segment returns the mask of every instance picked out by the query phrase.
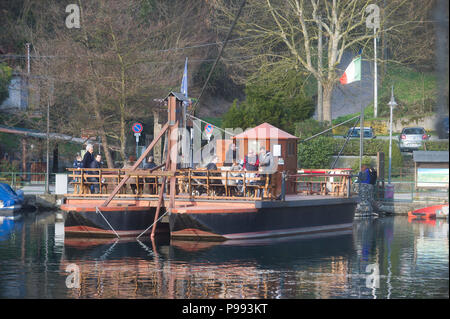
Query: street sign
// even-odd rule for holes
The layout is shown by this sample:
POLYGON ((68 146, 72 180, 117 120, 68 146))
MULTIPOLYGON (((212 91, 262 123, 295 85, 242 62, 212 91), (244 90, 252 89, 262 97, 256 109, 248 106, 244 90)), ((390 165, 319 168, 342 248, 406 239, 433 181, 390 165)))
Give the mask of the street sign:
POLYGON ((206 124, 206 125, 204 129, 204 133, 205 131, 206 136, 208 139, 209 140, 212 134, 213 130, 213 126, 210 124, 206 124))
POLYGON ((140 123, 137 122, 132 125, 132 129, 134 133, 141 133, 143 129, 143 125, 140 123))
POLYGON ((211 135, 213 131, 213 126, 210 124, 206 124, 205 128, 204 129, 206 134, 211 135))

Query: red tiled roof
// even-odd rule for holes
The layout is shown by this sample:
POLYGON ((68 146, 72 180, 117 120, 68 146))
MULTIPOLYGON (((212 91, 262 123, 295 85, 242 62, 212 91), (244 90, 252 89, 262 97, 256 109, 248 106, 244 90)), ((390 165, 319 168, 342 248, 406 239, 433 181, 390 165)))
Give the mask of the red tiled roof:
POLYGON ((248 130, 235 136, 232 138, 241 139, 295 139, 299 139, 297 137, 277 128, 272 125, 268 123, 264 123, 248 130))

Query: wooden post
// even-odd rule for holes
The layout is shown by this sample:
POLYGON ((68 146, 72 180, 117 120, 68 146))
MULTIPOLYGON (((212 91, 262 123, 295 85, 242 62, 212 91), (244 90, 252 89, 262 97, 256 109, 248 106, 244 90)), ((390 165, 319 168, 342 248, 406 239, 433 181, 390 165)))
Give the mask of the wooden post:
POLYGON ((191 198, 192 194, 192 190, 191 181, 192 183, 191 176, 191 169, 189 169, 188 174, 188 189, 189 195, 191 198))
MULTIPOLYGON (((176 175, 175 177, 176 167, 177 153, 178 149, 177 144, 178 139, 177 131, 178 123, 176 116, 177 115, 176 108, 176 99, 174 96, 170 96, 168 100, 168 123, 164 126, 168 129, 167 140, 167 144, 166 169, 167 171, 170 167, 170 171, 174 173, 170 178, 170 183, 169 185, 170 195, 168 208, 166 205, 166 210, 170 211, 174 206, 175 204, 176 182, 176 175)), ((166 180, 166 177, 164 177, 159 194, 158 204, 157 209, 155 215, 155 221, 152 229, 151 238, 155 238, 154 237, 156 226, 163 200, 166 180)))
MULTIPOLYGON (((22 140, 22 172, 25 173, 27 171, 26 158, 27 154, 26 153, 26 140, 24 137, 22 140)), ((27 178, 26 174, 24 174, 22 176, 23 181, 24 180, 28 179, 27 178)))
MULTIPOLYGON (((133 171, 139 166, 142 161, 146 158, 150 151, 161 137, 166 131, 169 127, 169 123, 166 123, 163 128, 158 135, 147 148, 133 166, 130 170, 133 171)), ((124 177, 116 187, 109 197, 108 198, 100 207, 104 207, 108 205, 129 178, 130 177, 127 173, 124 177)))
MULTIPOLYGON (((157 109, 153 111, 154 123, 154 129, 153 136, 158 136, 162 128, 162 124, 160 122, 160 113, 158 109, 157 109)), ((154 161, 159 164, 162 163, 162 142, 158 141, 155 145, 153 152, 154 161)))
POLYGON ((161 187, 159 191, 158 202, 156 211, 154 219, 154 223, 152 229, 151 236, 150 236, 153 240, 155 232, 157 221, 159 217, 160 210, 164 199, 164 192, 166 180, 166 177, 163 177, 162 183, 161 187))

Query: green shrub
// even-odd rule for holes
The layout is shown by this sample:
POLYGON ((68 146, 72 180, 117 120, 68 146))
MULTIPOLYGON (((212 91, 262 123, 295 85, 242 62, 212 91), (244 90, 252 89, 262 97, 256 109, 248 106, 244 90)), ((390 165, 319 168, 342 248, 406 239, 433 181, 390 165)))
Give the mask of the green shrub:
MULTIPOLYGON (((375 167, 376 165, 369 156, 363 156, 362 161, 362 165, 366 165, 368 166, 375 167)), ((353 163, 352 167, 351 167, 353 172, 359 172, 359 158, 353 163)))
MULTIPOLYGON (((312 118, 306 120, 296 123, 295 135, 301 139, 302 140, 324 131, 330 127, 327 123, 317 121, 312 118)), ((332 134, 331 130, 320 136, 332 136, 332 134)))
MULTIPOLYGON (((374 139, 370 140, 365 139, 363 142, 363 149, 364 155, 371 156, 376 156, 378 152, 383 152, 385 148, 386 142, 389 144, 389 142, 385 140, 378 140, 374 139)), ((359 156, 360 143, 359 139, 350 139, 347 143, 341 155, 352 156, 359 156)), ((334 138, 334 155, 337 155, 342 146, 345 142, 345 139, 334 138)), ((394 142, 393 145, 397 143, 394 142)))
POLYGON ((426 141, 421 148, 421 150, 434 151, 448 151, 449 149, 449 143, 446 141, 426 141))
MULTIPOLYGON (((323 168, 330 167, 332 155, 337 155, 345 142, 345 139, 341 139, 329 137, 318 137, 306 142, 300 143, 298 149, 298 153, 299 167, 306 168, 323 168)), ((370 161, 369 156, 376 156, 378 152, 384 152, 385 156, 385 163, 386 171, 387 173, 389 150, 389 140, 363 140, 363 152, 364 154, 363 161, 370 161)), ((359 139, 353 139, 348 141, 341 155, 342 156, 359 156, 359 139)), ((403 158, 398 145, 397 141, 393 141, 392 146, 392 168, 398 168, 403 166, 403 158)), ((359 161, 358 159, 352 168, 358 167, 356 171, 359 170, 359 161)), ((375 167, 375 162, 370 164, 375 167)))
POLYGON ((299 168, 329 168, 330 166, 334 148, 334 142, 332 138, 322 137, 318 137, 306 142, 300 143, 298 147, 298 154, 299 168))
MULTIPOLYGON (((392 147, 392 160, 391 164, 393 169, 402 167, 403 165, 403 157, 400 151, 400 149, 397 142, 393 140, 392 147)), ((383 151, 385 155, 385 176, 389 175, 388 174, 389 162, 389 141, 385 139, 385 143, 383 151)))

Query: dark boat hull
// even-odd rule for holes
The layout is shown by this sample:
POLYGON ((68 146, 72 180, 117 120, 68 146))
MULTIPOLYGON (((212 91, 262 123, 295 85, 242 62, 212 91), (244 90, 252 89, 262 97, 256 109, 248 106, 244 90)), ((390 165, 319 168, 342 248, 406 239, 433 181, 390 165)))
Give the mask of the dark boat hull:
POLYGON ((216 240, 244 239, 285 236, 310 233, 327 232, 348 229, 352 227, 356 204, 356 200, 336 200, 338 199, 307 201, 259 203, 258 207, 244 211, 231 211, 227 212, 216 209, 209 211, 192 211, 186 210, 172 213, 169 218, 171 237, 216 240))
MULTIPOLYGON (((70 237, 115 237, 118 235, 121 237, 135 237, 139 235, 146 229, 153 224, 155 215, 155 209, 150 207, 117 207, 109 208, 107 209, 103 208, 99 213, 93 208, 89 208, 73 210, 66 210, 64 216, 64 224, 65 236, 70 237)), ((158 222, 156 229, 158 233, 169 231, 167 224, 158 222)))

